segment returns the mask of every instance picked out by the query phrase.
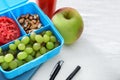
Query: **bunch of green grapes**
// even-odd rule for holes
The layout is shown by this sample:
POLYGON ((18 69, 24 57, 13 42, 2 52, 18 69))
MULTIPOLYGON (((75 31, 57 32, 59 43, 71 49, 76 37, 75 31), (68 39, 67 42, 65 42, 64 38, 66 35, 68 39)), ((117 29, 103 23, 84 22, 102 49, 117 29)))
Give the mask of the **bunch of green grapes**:
POLYGON ((58 46, 59 46, 59 41, 57 39, 50 30, 46 30, 39 34, 37 34, 34 32, 31 33, 30 36, 24 36, 21 40, 17 39, 13 42, 15 43, 9 44, 9 49, 5 51, 4 52, 0 46, 0 65, 3 69, 9 71, 7 70, 12 70, 32 60, 42 55, 58 46))

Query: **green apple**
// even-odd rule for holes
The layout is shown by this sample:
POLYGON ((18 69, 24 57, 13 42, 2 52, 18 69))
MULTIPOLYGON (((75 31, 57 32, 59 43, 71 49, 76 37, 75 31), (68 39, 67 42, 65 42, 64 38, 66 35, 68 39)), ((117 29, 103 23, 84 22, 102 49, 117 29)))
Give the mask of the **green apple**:
POLYGON ((75 42, 81 35, 83 31, 83 24, 84 26, 82 18, 78 11, 76 9, 69 7, 63 7, 65 8, 61 8, 57 10, 54 14, 52 18, 52 21, 55 26, 60 33, 64 39, 65 44, 69 45, 75 42))

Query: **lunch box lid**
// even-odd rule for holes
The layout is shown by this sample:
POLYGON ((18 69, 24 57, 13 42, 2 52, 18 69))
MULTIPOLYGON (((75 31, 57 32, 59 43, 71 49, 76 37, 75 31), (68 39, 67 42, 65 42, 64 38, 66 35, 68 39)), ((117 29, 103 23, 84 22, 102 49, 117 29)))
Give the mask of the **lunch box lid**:
POLYGON ((0 12, 6 11, 20 5, 25 3, 29 0, 0 0, 0 12))

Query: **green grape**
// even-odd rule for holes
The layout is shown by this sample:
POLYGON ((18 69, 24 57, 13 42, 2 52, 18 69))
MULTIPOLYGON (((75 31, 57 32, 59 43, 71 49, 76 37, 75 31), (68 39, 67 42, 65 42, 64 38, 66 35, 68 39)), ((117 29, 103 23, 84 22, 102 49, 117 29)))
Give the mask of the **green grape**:
POLYGON ((41 47, 40 43, 34 43, 33 45, 33 49, 36 51, 38 51, 41 47))
POLYGON ((0 53, 2 53, 2 48, 0 46, 0 53))
POLYGON ((16 61, 18 66, 21 66, 23 63, 23 61, 16 59, 14 60, 16 61))
POLYGON ((30 38, 28 36, 24 36, 21 40, 21 42, 25 44, 25 45, 29 43, 30 42, 30 38))
POLYGON ((55 36, 50 36, 50 41, 52 42, 56 42, 57 40, 55 36))
POLYGON ((3 63, 4 61, 4 56, 0 56, 0 63, 3 63))
POLYGON ((31 56, 35 56, 35 52, 36 53, 34 50, 31 55, 31 56))
POLYGON ((20 60, 23 60, 24 59, 28 56, 26 52, 20 52, 17 54, 17 58, 20 60))
POLYGON ((36 42, 41 43, 43 42, 43 37, 40 35, 36 35, 35 38, 36 42))
POLYGON ((7 53, 10 53, 14 55, 15 56, 17 52, 17 50, 13 50, 9 49, 7 53))
POLYGON ((9 47, 9 49, 14 50, 16 50, 17 46, 14 44, 10 44, 9 47))
POLYGON ((30 43, 25 46, 27 47, 32 47, 32 43, 30 43))
POLYGON ((4 58, 5 62, 11 62, 14 58, 14 56, 10 53, 9 53, 5 55, 4 58))
POLYGON ((53 35, 52 34, 52 33, 49 29, 48 32, 47 30, 45 34, 49 36, 53 35))
POLYGON ((24 45, 26 44, 20 43, 18 46, 19 51, 20 50, 24 50, 26 46, 24 45))
POLYGON ((29 54, 31 54, 33 52, 33 48, 29 47, 26 47, 25 52, 29 54))
POLYGON ((47 52, 47 49, 45 47, 41 47, 40 50, 40 54, 43 54, 47 52))
POLYGON ((36 58, 40 56, 41 56, 40 52, 37 52, 35 56, 36 58))
POLYGON ((2 69, 6 70, 7 68, 8 70, 8 64, 9 63, 5 62, 1 64, 2 69))
POLYGON ((33 31, 30 35, 30 39, 33 41, 35 41, 35 39, 36 33, 34 32, 33 31))
POLYGON ((16 66, 18 66, 16 61, 14 60, 9 63, 9 68, 12 70, 16 68, 18 67, 16 66))
POLYGON ((50 39, 50 37, 49 36, 45 34, 46 35, 43 35, 44 42, 48 42, 50 39))
POLYGON ((55 45, 54 44, 53 42, 47 42, 46 45, 47 49, 51 50, 52 49, 53 49, 55 45))
POLYGON ((20 43, 20 40, 16 39, 14 42, 14 43, 17 47, 20 43))
POLYGON ((28 55, 28 57, 24 60, 28 62, 34 59, 32 55, 28 55))

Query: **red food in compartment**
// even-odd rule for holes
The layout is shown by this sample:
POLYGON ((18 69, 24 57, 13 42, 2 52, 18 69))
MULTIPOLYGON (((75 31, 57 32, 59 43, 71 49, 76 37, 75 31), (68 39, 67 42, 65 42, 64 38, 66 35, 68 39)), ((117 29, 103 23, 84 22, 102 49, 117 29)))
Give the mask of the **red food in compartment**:
POLYGON ((10 18, 3 16, 1 17, 0 18, 0 45, 2 45, 16 39, 19 37, 20 37, 20 31, 18 27, 18 26, 15 21, 10 18))

